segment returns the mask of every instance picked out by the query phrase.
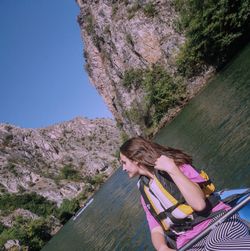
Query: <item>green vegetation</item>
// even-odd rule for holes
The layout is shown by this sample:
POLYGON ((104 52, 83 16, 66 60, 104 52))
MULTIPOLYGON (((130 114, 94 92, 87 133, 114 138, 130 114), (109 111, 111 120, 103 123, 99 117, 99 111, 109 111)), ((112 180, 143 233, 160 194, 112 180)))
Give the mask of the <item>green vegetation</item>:
POLYGON ((156 16, 157 12, 155 8, 155 5, 151 2, 150 2, 146 4, 145 5, 143 8, 144 14, 148 17, 152 17, 156 16))
MULTIPOLYGON (((128 140, 129 138, 128 134, 122 129, 121 128, 120 133, 121 142, 124 142, 128 140)), ((119 155, 119 151, 118 154, 116 157, 120 156, 119 155)), ((117 152, 116 153, 117 155, 117 152)))
POLYGON ((138 105, 137 106, 135 102, 133 102, 132 107, 129 109, 125 111, 126 116, 135 123, 137 124, 141 124, 143 122, 142 119, 144 118, 142 118, 140 109, 138 105))
POLYGON ((28 210, 40 216, 44 216, 45 217, 54 213, 56 209, 56 204, 47 200, 47 199, 35 193, 13 194, 8 193, 0 195, 0 209, 2 214, 6 215, 12 212, 16 209, 21 208, 28 210))
POLYGON ((102 50, 102 46, 105 42, 103 37, 99 36, 94 32, 92 35, 92 40, 95 46, 98 50, 100 53, 102 50))
POLYGON ((88 35, 92 37, 92 40, 97 49, 101 52, 101 48, 103 43, 105 42, 103 38, 103 37, 97 35, 95 28, 95 21, 93 16, 89 10, 88 13, 85 17, 83 21, 79 19, 78 21, 81 25, 82 21, 85 25, 85 28, 88 35))
POLYGON ((250 29, 250 7, 249 0, 234 0, 202 1, 192 0, 188 1, 184 0, 174 0, 176 8, 180 13, 179 27, 185 30, 187 39, 177 59, 178 68, 180 73, 185 76, 190 77, 202 71, 202 67, 205 64, 213 65, 217 68, 224 66, 226 62, 235 55, 236 52, 245 44, 249 41, 248 36, 250 29))
POLYGON ((64 224, 74 215, 74 214, 80 207, 79 201, 77 199, 67 200, 69 199, 64 199, 63 202, 57 212, 57 217, 63 225, 64 224))
POLYGON ((10 145, 14 137, 12 134, 7 134, 4 139, 3 141, 3 145, 7 147, 10 145))
POLYGON ((36 251, 41 250, 41 249, 45 244, 52 237, 49 233, 49 231, 48 222, 43 218, 36 220, 25 220, 21 217, 18 217, 13 227, 11 228, 5 228, 0 234, 0 245, 1 247, 5 244, 7 240, 12 239, 18 239, 20 242, 23 248, 28 246, 30 248, 27 250, 36 251))
POLYGON ((98 173, 100 174, 96 174, 95 177, 94 175, 92 179, 93 185, 100 185, 104 183, 106 177, 107 176, 101 173, 98 173))
POLYGON ((5 193, 6 191, 7 190, 5 186, 0 183, 0 193, 5 193))
MULTIPOLYGON (((6 242, 6 241, 12 239, 19 240, 22 250, 41 250, 41 249, 51 237, 52 227, 59 227, 58 223, 64 224, 76 213, 80 206, 96 189, 99 185, 103 183, 106 177, 103 173, 98 173, 98 174, 88 177, 89 184, 87 182, 82 193, 77 196, 77 198, 70 200, 64 200, 59 208, 57 207, 56 203, 49 201, 45 198, 35 193, 8 193, 3 185, 0 184, 0 190, 4 193, 0 195, 0 217, 11 216, 13 225, 11 227, 7 227, 0 223, 0 250, 6 242), (22 214, 22 211, 12 213, 17 209, 25 209, 39 216, 39 219, 30 219, 20 216, 16 216, 18 213, 22 214)), ((60 179, 79 180, 83 181, 83 180, 78 171, 74 169, 74 166, 69 164, 64 166, 58 176, 60 179)), ((13 174, 16 169, 16 164, 11 162, 6 166, 13 174)), ((65 184, 65 180, 61 182, 58 178, 59 185, 65 184)), ((34 183, 30 182, 30 186, 34 186, 34 183)), ((93 133, 92 138, 97 137, 93 133)), ((69 163, 70 159, 68 159, 69 163)))
MULTIPOLYGON (((86 191, 73 200, 64 199, 59 209, 56 204, 47 200, 47 199, 41 196, 34 193, 26 194, 8 194, 0 195, 0 208, 2 216, 7 215, 11 213, 16 209, 21 208, 28 210, 40 216, 40 218, 35 220, 29 219, 25 219, 20 216, 17 216, 14 221, 13 226, 9 228, 6 227, 2 224, 0 224, 0 248, 5 244, 7 240, 11 239, 15 239, 19 240, 22 247, 29 247, 29 250, 41 250, 41 249, 51 237, 50 232, 51 231, 50 220, 49 220, 52 215, 60 220, 61 224, 65 224, 74 214, 80 207, 80 202, 85 201, 87 198, 88 191, 86 191)), ((89 177, 89 179, 93 185, 101 184, 104 180, 103 175, 99 174, 93 177, 89 177)))
POLYGON ((153 18, 152 17, 156 16, 157 12, 155 8, 154 2, 142 3, 142 1, 137 0, 131 6, 127 8, 128 18, 129 19, 133 18, 137 11, 140 11, 138 10, 142 9, 145 16, 149 17, 153 18))
POLYGON ((18 173, 16 169, 16 165, 15 164, 10 162, 9 164, 8 162, 7 168, 9 171, 17 177, 18 177, 18 173))
POLYGON ((93 29, 95 28, 94 25, 94 20, 92 15, 90 14, 88 14, 85 19, 86 27, 87 34, 90 35, 93 33, 94 33, 95 30, 93 29))
POLYGON ((40 218, 35 220, 27 219, 24 220, 22 217, 18 216, 16 218, 13 227, 7 228, 0 224, 0 246, 3 246, 7 240, 12 239, 18 239, 22 246, 29 246, 29 250, 40 250, 41 248, 51 237, 49 233, 49 226, 48 221, 45 219, 52 214, 57 214, 57 209, 56 204, 47 200, 43 197, 34 193, 26 194, 11 194, 7 193, 0 196, 0 209, 2 215, 7 215, 11 213, 16 209, 21 208, 28 210, 40 216, 40 218))
POLYGON ((136 89, 137 89, 141 86, 142 86, 143 79, 143 75, 144 71, 143 69, 129 69, 124 72, 123 84, 126 88, 130 90, 132 87, 136 89))
POLYGON ((98 186, 104 183, 106 176, 106 175, 102 173, 98 173, 100 174, 97 174, 93 176, 85 176, 84 180, 85 182, 90 184, 94 186, 98 186))
POLYGON ((0 221, 0 235, 6 228, 0 221))
POLYGON ((171 77, 162 66, 154 66, 151 70, 147 71, 145 75, 144 84, 148 95, 147 96, 148 106, 151 107, 153 106, 155 111, 153 115, 153 122, 158 123, 162 117, 166 114, 167 110, 181 104, 181 102, 185 99, 186 95, 186 89, 184 85, 180 79, 171 77))
POLYGON ((132 87, 136 90, 140 87, 146 91, 146 96, 144 101, 140 104, 135 104, 130 110, 126 111, 126 115, 133 121, 139 123, 143 121, 147 127, 152 126, 152 122, 155 126, 167 112, 167 110, 176 106, 180 104, 185 99, 186 93, 186 89, 181 79, 175 78, 171 76, 161 65, 155 65, 151 68, 145 69, 132 69, 125 71, 124 75, 123 84, 126 87, 130 90, 132 87))
POLYGON ((61 173, 60 177, 61 179, 65 179, 69 180, 78 181, 82 180, 82 178, 80 174, 79 175, 79 171, 74 169, 73 166, 69 165, 65 165, 60 171, 61 173))

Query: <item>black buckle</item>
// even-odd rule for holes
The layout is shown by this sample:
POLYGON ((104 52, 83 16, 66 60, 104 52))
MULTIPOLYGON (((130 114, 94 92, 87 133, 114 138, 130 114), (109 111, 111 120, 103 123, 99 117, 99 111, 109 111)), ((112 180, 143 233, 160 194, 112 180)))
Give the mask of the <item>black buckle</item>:
POLYGON ((193 229, 193 226, 192 221, 186 221, 185 223, 175 224, 170 227, 170 229, 175 230, 173 231, 180 232, 190 230, 192 227, 193 229))

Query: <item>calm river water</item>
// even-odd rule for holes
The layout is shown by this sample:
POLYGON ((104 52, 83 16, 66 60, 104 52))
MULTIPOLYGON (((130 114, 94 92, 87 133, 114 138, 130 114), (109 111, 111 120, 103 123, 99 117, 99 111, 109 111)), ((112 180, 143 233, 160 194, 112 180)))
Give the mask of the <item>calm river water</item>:
MULTIPOLYGON (((231 63, 197 96, 191 101, 173 121, 159 132, 155 139, 159 143, 182 149, 194 157, 194 165, 207 171, 217 185, 217 189, 228 188, 250 187, 250 114, 250 44, 231 63)), ((43 251, 96 251, 103 250, 107 251, 122 250, 127 251, 153 250, 144 214, 139 202, 139 194, 136 187, 136 180, 129 180, 126 174, 119 169, 101 188, 94 196, 94 200, 74 222, 72 218, 43 249, 43 251)))

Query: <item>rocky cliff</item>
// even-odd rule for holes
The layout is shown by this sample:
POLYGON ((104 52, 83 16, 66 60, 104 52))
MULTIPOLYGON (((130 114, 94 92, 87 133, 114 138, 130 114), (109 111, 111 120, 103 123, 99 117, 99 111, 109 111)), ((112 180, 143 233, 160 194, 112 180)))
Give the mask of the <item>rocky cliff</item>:
MULTIPOLYGON (((78 19, 84 45, 84 56, 86 60, 85 68, 88 73, 90 80, 104 100, 120 126, 129 136, 133 135, 144 134, 146 129, 150 126, 150 117, 154 116, 154 104, 144 105, 148 95, 148 90, 141 83, 133 83, 129 88, 124 85, 124 79, 131 71, 141 69, 145 70, 150 69, 155 65, 161 65, 171 76, 175 76, 176 70, 175 60, 180 47, 184 43, 185 39, 184 35, 178 31, 176 26, 178 15, 171 0, 160 0, 156 1, 138 0, 115 1, 107 0, 87 1, 89 0, 76 0, 81 10, 78 19), (135 120, 135 111, 137 117, 135 120)), ((204 78, 199 76, 196 78, 185 82, 186 92, 185 100, 190 98, 202 85, 200 79, 204 78)), ((166 110, 166 114, 170 111, 166 110)))
POLYGON ((40 129, 28 129, 20 128, 7 124, 0 124, 0 185, 1 193, 9 192, 14 193, 27 191, 36 193, 60 205, 63 199, 71 199, 75 197, 91 184, 87 182, 86 177, 93 177, 101 173, 104 175, 109 176, 118 165, 115 154, 120 144, 120 134, 113 120, 109 119, 98 119, 92 120, 79 117, 67 122, 40 129))

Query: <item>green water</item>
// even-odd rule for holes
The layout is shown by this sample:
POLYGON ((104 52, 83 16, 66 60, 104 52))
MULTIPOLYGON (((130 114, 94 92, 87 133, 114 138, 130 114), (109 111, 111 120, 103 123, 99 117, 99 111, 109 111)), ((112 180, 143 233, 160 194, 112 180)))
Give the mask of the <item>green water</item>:
MULTIPOLYGON (((217 185, 218 189, 229 188, 250 187, 250 161, 249 157, 250 149, 250 78, 250 44, 201 92, 198 96, 194 98, 170 124, 159 132, 155 139, 157 142, 184 150, 193 156, 195 166, 206 170, 217 185)), ((70 220, 48 244, 44 247, 43 251, 77 251, 84 250, 89 251, 112 250, 153 250, 144 214, 139 202, 139 194, 136 187, 136 180, 128 180, 127 175, 119 169, 100 190, 94 197, 94 201, 90 205, 75 221, 70 220)))
POLYGON ((201 94, 191 101, 173 121, 157 135, 156 139, 159 143, 173 146, 184 150, 192 155, 194 159, 194 163, 197 167, 206 169, 216 183, 218 188, 250 186, 250 160, 249 156, 250 150, 250 44, 222 73, 217 76, 201 94))

